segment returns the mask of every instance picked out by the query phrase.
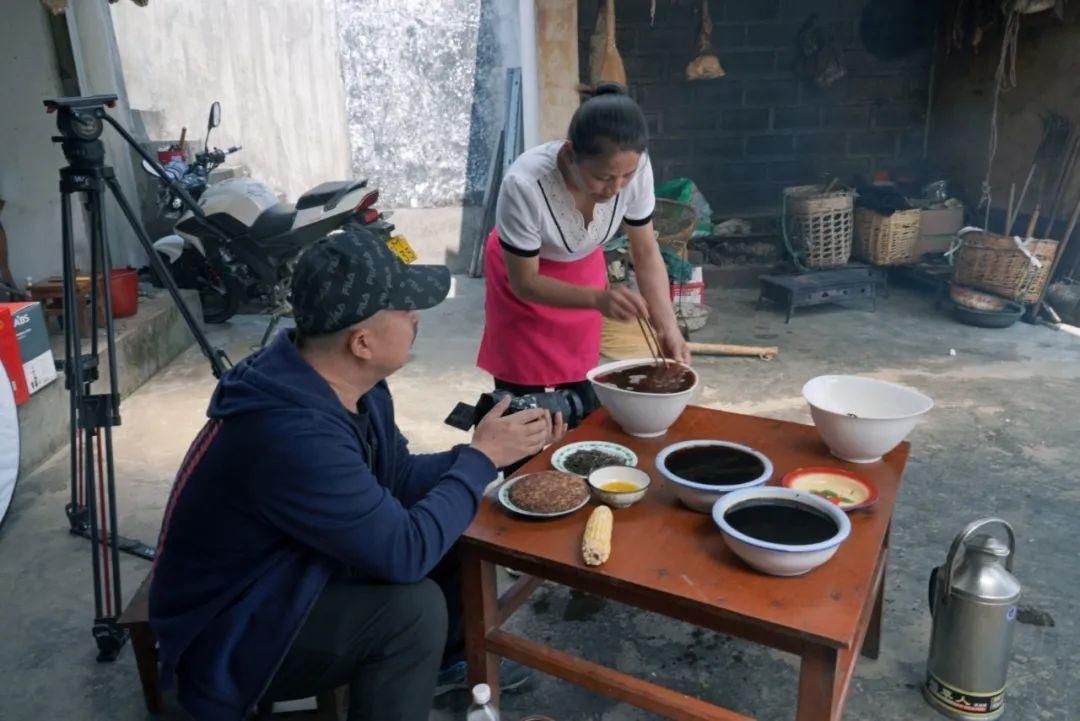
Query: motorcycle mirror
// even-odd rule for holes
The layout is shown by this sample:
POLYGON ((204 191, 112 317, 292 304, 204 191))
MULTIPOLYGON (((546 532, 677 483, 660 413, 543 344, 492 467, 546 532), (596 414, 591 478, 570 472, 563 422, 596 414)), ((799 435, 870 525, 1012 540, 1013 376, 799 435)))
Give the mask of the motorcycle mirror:
POLYGON ((209 145, 209 137, 213 129, 220 125, 221 119, 221 109, 220 102, 214 101, 211 106, 208 122, 206 137, 204 144, 204 152, 208 151, 209 145))
POLYGON ((155 177, 161 177, 157 170, 155 166, 148 161, 143 158, 142 163, 143 169, 149 174, 155 177))

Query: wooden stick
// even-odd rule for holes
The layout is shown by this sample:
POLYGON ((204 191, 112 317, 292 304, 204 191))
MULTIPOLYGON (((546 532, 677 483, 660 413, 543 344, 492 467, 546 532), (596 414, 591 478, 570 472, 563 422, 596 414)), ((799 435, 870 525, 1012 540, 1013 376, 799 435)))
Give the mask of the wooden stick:
POLYGON ((712 356, 731 356, 756 357, 766 360, 773 360, 778 354, 780 349, 776 346, 767 347, 761 346, 751 346, 690 342, 688 346, 692 354, 712 356))
POLYGON ((1055 274, 1065 254, 1071 236, 1080 218, 1080 198, 1078 198, 1065 233, 1059 243, 1045 283, 1038 299, 1031 309, 1033 317, 1037 317, 1045 302, 1046 295, 1054 279, 1055 274))
POLYGON ((1029 238, 1033 237, 1040 213, 1041 209, 1041 205, 1037 204, 1034 210, 1026 230, 1025 238, 1029 238))
POLYGON ((1061 239, 1061 245, 1058 250, 1058 253, 1055 257, 1055 267, 1060 257, 1074 230, 1080 217, 1080 198, 1078 198, 1066 230, 1061 239))
POLYGON ((1058 219, 1058 206, 1061 205, 1061 212, 1066 212, 1068 207, 1064 205, 1067 190, 1073 177, 1078 159, 1080 159, 1080 133, 1077 133, 1066 161, 1066 168, 1063 172, 1057 190, 1057 197, 1052 211, 1049 225, 1046 232, 1046 237, 1053 238, 1053 229, 1058 219))
MULTIPOLYGON (((1010 226, 1013 213, 1016 187, 1015 183, 1010 183, 1010 191, 1003 234, 1007 235, 1009 226, 1010 226)), ((989 228, 985 229, 989 232, 989 228)))
POLYGON ((1016 220, 1020 213, 1033 176, 1037 166, 1036 162, 1032 164, 1028 174, 1015 209, 1015 216, 1010 220, 1006 235, 1012 235, 1012 228, 1016 220))
POLYGON ((1064 159, 1060 167, 1052 192, 1048 215, 1049 223, 1047 230, 1048 238, 1056 218, 1058 206, 1062 199, 1063 187, 1071 174, 1071 167, 1074 161, 1074 154, 1080 140, 1080 136, 1074 132, 1070 134, 1065 150, 1064 159))

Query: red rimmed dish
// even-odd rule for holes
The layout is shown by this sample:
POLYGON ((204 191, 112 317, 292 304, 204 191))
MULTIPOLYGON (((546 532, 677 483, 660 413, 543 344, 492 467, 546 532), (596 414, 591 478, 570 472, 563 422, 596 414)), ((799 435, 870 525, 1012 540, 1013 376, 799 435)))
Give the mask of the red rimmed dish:
POLYGON ((781 483, 785 487, 814 494, 834 504, 847 513, 868 508, 878 501, 878 491, 870 482, 856 474, 842 469, 826 467, 809 467, 794 470, 785 475, 781 483))

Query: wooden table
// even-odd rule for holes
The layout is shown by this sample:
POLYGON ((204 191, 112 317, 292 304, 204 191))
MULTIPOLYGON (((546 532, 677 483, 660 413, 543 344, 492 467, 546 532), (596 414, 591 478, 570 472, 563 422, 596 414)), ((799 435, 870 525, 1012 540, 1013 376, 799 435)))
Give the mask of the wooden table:
MULTIPOLYGON (((544 580, 801 656, 797 721, 837 721, 860 653, 874 659, 878 655, 890 521, 909 448, 906 442, 875 464, 855 466, 832 458, 811 426, 690 407, 662 439, 629 438, 600 410, 567 437, 566 441, 611 440, 632 448, 654 480, 645 499, 630 508, 615 511, 612 557, 601 568, 586 568, 581 559, 581 537, 591 506, 563 518, 539 522, 513 518, 489 495, 462 540, 466 636, 470 683, 489 683, 498 698, 498 657, 509 658, 588 689, 677 720, 733 721, 750 718, 504 631, 501 626, 544 580), (855 470, 877 485, 881 498, 872 509, 852 514, 852 534, 829 562, 800 578, 776 578, 753 571, 728 549, 710 516, 688 511, 676 501, 671 487, 655 471, 653 460, 661 448, 678 441, 703 438, 724 439, 755 447, 775 463, 773 485, 794 468, 821 464, 855 470), (526 574, 501 598, 497 598, 495 564, 514 568, 526 574)), ((551 449, 523 468, 522 473, 549 468, 551 449)))

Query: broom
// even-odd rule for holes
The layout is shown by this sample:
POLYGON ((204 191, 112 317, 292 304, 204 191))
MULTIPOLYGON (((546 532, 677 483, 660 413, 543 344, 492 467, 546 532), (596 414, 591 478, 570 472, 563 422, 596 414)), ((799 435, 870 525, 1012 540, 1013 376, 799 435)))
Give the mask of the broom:
MULTIPOLYGON (((603 318, 601 335, 601 354, 613 360, 621 360, 649 357, 650 353, 637 322, 621 322, 603 318)), ((715 356, 755 357, 764 360, 772 360, 778 355, 779 347, 749 346, 690 342, 689 351, 694 355, 715 356)))

